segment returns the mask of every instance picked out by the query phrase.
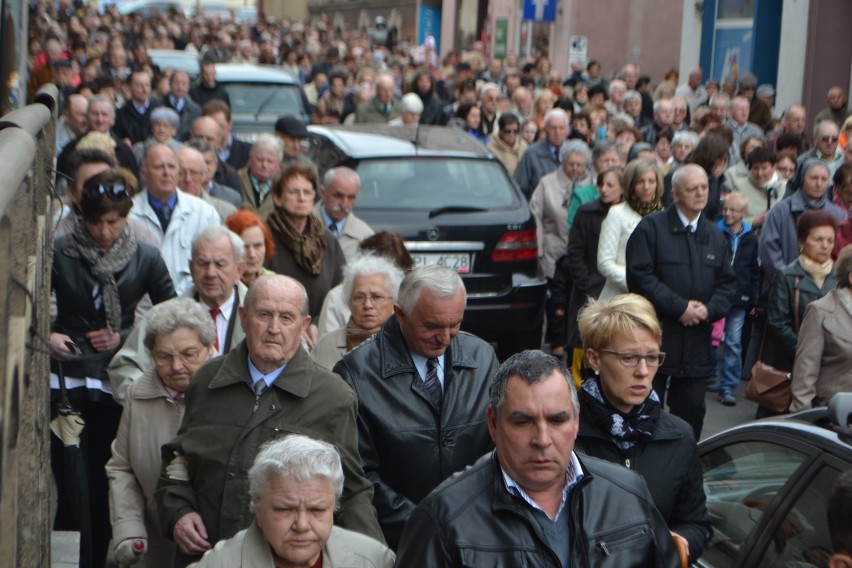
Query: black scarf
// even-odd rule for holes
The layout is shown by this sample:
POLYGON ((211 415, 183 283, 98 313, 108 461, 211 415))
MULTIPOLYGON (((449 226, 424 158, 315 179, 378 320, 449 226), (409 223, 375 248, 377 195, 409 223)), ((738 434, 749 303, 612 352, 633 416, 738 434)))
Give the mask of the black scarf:
POLYGON ((137 241, 127 226, 108 252, 104 253, 91 236, 86 228, 82 217, 78 217, 69 238, 64 245, 63 252, 73 258, 81 258, 86 264, 91 272, 101 284, 107 326, 110 331, 115 332, 121 330, 121 309, 120 300, 114 274, 122 270, 129 262, 137 250, 137 241))
POLYGON ((658 397, 653 390, 643 403, 633 408, 630 413, 625 414, 617 410, 606 401, 601 391, 598 377, 583 382, 579 395, 581 410, 602 431, 608 434, 619 449, 625 452, 630 451, 635 444, 650 441, 653 437, 653 431, 656 423, 660 416, 661 408, 658 397))

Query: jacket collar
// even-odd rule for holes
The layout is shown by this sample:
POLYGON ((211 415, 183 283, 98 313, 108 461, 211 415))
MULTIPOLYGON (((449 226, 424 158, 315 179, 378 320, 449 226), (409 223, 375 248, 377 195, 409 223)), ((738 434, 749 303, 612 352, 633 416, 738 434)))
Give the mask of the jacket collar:
MULTIPOLYGON (((241 564, 242 568, 266 568, 274 565, 271 549, 254 519, 246 531, 242 547, 241 564)), ((343 537, 343 529, 333 526, 328 541, 322 548, 323 568, 345 567, 359 565, 363 562, 363 558, 352 551, 349 547, 336 545, 336 541, 343 537)))
MULTIPOLYGON (((285 368, 274 381, 273 386, 300 398, 306 398, 311 390, 313 369, 310 357, 300 346, 285 368)), ((213 377, 208 387, 209 389, 222 388, 241 383, 249 384, 249 376, 247 363, 248 351, 245 339, 241 343, 224 356, 224 361, 213 377)))
POLYGON ((142 377, 133 383, 132 398, 138 400, 147 400, 161 398, 165 398, 172 399, 171 395, 167 391, 161 379, 156 375, 156 371, 152 369, 144 374, 142 377))
MULTIPOLYGON (((372 341, 377 341, 380 353, 381 376, 386 379, 401 374, 417 374, 416 370, 395 315, 392 315, 383 325, 381 329, 372 341)), ((445 368, 478 368, 479 364, 470 352, 465 351, 456 334, 445 354, 449 357, 449 365, 445 368)))
POLYGON ((743 220, 742 223, 743 229, 739 235, 735 235, 728 227, 725 223, 724 219, 720 219, 716 222, 716 226, 726 234, 734 238, 740 238, 744 236, 748 233, 752 232, 752 228, 747 221, 743 220))

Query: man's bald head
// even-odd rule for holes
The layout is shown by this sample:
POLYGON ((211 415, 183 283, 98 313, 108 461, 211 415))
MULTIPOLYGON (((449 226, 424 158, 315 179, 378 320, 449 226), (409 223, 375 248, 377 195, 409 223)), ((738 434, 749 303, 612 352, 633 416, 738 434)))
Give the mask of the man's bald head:
POLYGON ((202 139, 215 149, 220 149, 224 141, 224 131, 222 127, 216 120, 209 116, 201 116, 193 121, 191 128, 191 139, 202 139))

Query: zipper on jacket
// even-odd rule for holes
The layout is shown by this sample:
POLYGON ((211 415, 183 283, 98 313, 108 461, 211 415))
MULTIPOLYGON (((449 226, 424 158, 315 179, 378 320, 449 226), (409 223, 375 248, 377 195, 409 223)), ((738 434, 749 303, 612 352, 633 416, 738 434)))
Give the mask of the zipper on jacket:
POLYGON ((648 534, 648 530, 644 526, 635 531, 623 536, 619 535, 616 539, 609 541, 602 541, 598 542, 598 546, 602 549, 606 556, 611 556, 616 552, 624 549, 624 544, 640 540, 644 536, 648 534))

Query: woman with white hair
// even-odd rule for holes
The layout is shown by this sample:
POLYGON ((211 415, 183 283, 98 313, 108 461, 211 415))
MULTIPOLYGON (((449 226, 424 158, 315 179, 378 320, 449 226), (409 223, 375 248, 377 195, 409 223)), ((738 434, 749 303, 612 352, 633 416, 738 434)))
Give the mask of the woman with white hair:
POLYGON ((194 372, 213 355, 216 332, 210 315, 199 303, 188 297, 180 297, 153 306, 146 318, 144 344, 153 359, 154 367, 128 387, 116 438, 112 444, 112 456, 105 466, 109 484, 110 521, 113 535, 111 555, 120 567, 133 565, 154 567, 171 566, 174 562, 175 544, 164 537, 158 519, 154 493, 160 474, 161 446, 176 436, 185 410, 184 392, 194 372))
POLYGON ((416 93, 408 93, 402 97, 400 104, 400 116, 393 119, 387 123, 391 126, 411 125, 415 126, 419 123, 424 107, 423 103, 420 98, 416 93))
POLYGON ((194 566, 198 568, 244 568, 253 567, 300 568, 324 567, 329 568, 392 568, 395 558, 393 552, 381 543, 366 536, 333 525, 334 512, 338 507, 343 488, 343 471, 337 450, 330 444, 299 435, 292 435, 263 445, 248 473, 249 480, 250 506, 256 517, 251 525, 228 540, 221 541, 194 566))
POLYGON ((372 255, 363 255, 356 258, 344 268, 343 297, 347 299, 351 315, 345 326, 322 336, 311 351, 311 357, 324 368, 331 369, 347 353, 380 330, 381 326, 392 315, 400 283, 403 277, 402 271, 387 259, 372 255))
POLYGON ((132 150, 137 163, 142 164, 146 149, 151 146, 159 143, 167 145, 176 152, 182 148, 182 144, 174 138, 180 126, 180 117, 176 111, 171 108, 164 106, 153 109, 150 116, 151 124, 151 136, 144 140, 136 143, 132 146, 132 150))

